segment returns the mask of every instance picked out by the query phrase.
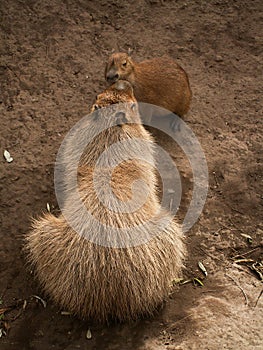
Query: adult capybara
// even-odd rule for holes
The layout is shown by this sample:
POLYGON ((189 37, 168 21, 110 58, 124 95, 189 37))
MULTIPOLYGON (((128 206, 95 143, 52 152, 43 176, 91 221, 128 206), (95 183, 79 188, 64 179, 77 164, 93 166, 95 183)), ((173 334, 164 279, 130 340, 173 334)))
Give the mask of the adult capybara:
POLYGON ((157 179, 154 169, 154 140, 140 123, 140 118, 131 85, 127 82, 119 81, 99 96, 93 107, 94 112, 88 116, 87 127, 81 132, 91 132, 94 137, 85 149, 78 172, 79 193, 84 209, 80 207, 76 196, 70 191, 61 214, 58 218, 49 213, 34 221, 32 229, 27 235, 25 244, 29 259, 33 264, 37 276, 43 288, 50 297, 63 308, 83 318, 96 320, 100 322, 107 322, 113 319, 122 321, 135 319, 142 315, 152 314, 156 307, 161 304, 169 292, 171 281, 180 276, 185 252, 181 228, 166 210, 161 207, 156 192, 157 179), (106 128, 98 133, 94 131, 99 123, 106 128), (95 163, 100 155, 103 159, 102 164, 95 163), (124 159, 115 166, 114 161, 122 158, 124 153, 124 159), (117 121, 117 125, 112 126, 112 121, 117 121), (108 193, 109 186, 113 194, 108 193), (118 101, 127 102, 118 104, 118 101), (142 157, 138 158, 138 152, 142 157))

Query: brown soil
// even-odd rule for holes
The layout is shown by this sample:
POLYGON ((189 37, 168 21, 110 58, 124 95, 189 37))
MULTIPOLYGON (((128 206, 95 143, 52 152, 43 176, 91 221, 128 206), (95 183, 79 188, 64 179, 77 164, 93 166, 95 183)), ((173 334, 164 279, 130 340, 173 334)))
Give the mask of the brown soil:
MULTIPOLYGON (((260 64, 262 43, 262 1, 158 1, 65 1, 1 0, 1 61, 0 65, 1 99, 1 127, 0 150, 8 149, 15 161, 9 164, 3 159, 0 163, 1 170, 0 295, 3 307, 13 306, 1 316, 0 328, 8 331, 0 340, 0 350, 93 349, 141 350, 230 349, 261 349, 263 344, 262 327, 262 282, 248 267, 249 261, 242 264, 235 262, 237 255, 259 262, 262 257, 262 120, 262 68, 260 64), (209 192, 203 214, 187 236, 189 256, 186 264, 185 279, 203 276, 196 264, 201 260, 209 272, 203 287, 188 283, 176 290, 155 317, 130 324, 97 325, 65 315, 43 293, 27 268, 22 248, 23 236, 29 230, 31 216, 35 216, 46 210, 46 202, 57 212, 53 181, 53 172, 57 149, 66 133, 88 110, 95 97, 104 87, 104 65, 112 50, 127 50, 130 46, 134 51, 133 55, 137 60, 169 54, 188 72, 193 93, 192 105, 186 119, 188 124, 199 138, 207 159, 210 178, 209 192), (31 295, 38 295, 48 302, 46 308, 31 295), (86 339, 87 329, 91 329, 92 339, 86 339), (248 234, 253 239, 251 243, 241 234, 248 234)), ((163 134, 153 131, 158 143, 167 149, 176 160, 182 176, 184 193, 180 214, 185 212, 191 193, 191 171, 186 159, 163 134)))

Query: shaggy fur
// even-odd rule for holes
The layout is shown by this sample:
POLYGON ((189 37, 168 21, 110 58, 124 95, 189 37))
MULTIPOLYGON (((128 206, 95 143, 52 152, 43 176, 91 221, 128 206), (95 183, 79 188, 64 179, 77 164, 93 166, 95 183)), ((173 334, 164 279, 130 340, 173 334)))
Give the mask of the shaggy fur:
MULTIPOLYGON (((93 182, 95 158, 112 144, 119 140, 131 140, 138 137, 149 142, 149 147, 143 150, 150 161, 154 159, 154 142, 149 134, 142 125, 132 124, 126 124, 119 126, 115 126, 106 131, 100 133, 86 149, 81 161, 78 178, 80 196, 85 206, 92 216, 107 225, 110 233, 111 227, 133 227, 139 235, 144 233, 150 239, 144 244, 123 248, 117 248, 107 247, 96 244, 75 232, 69 225, 62 214, 57 218, 51 214, 47 214, 43 217, 34 221, 32 229, 26 237, 26 248, 29 259, 33 264, 38 278, 45 291, 63 308, 83 318, 104 322, 114 319, 122 321, 135 319, 142 315, 150 315, 168 294, 171 280, 180 276, 185 251, 181 228, 172 220, 162 231, 160 223, 171 219, 170 214, 160 207, 156 192, 156 176, 152 166, 139 160, 133 159, 126 160, 115 168, 111 180, 111 186, 116 197, 123 202, 129 201, 132 197, 131 187, 135 180, 142 179, 148 184, 149 195, 142 207, 131 213, 112 212, 98 198, 93 182), (141 230, 140 226, 148 220, 147 224, 141 230)), ((137 110, 134 106, 135 100, 129 84, 119 82, 97 97, 95 109, 111 104, 119 94, 119 100, 125 100, 130 103, 124 106, 112 105, 117 111, 121 108, 128 120, 137 122, 139 118, 137 110)), ((77 218, 80 214, 77 208, 74 212, 74 199, 70 193, 64 206, 71 209, 73 218, 77 218)), ((84 220, 83 229, 91 237, 99 236, 100 232, 93 232, 94 226, 84 220)), ((103 189, 105 178, 108 168, 100 168, 99 188, 103 189)), ((101 108, 105 123, 115 113, 109 115, 108 109, 101 108)), ((91 115, 90 124, 91 130, 98 120, 91 115)), ((103 190, 99 194, 103 196, 103 190)))
POLYGON ((133 61, 129 55, 125 53, 114 53, 109 58, 105 70, 105 77, 108 82, 113 83, 120 79, 128 81, 132 84, 135 97, 138 102, 143 102, 162 107, 180 116, 186 114, 189 109, 192 95, 187 74, 173 59, 166 57, 155 58, 143 61, 139 63, 133 61))

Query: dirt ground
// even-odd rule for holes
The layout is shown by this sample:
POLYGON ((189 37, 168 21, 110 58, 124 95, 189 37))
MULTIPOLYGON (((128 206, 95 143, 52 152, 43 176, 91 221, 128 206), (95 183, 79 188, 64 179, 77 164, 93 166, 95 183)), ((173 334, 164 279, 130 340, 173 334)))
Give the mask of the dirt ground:
MULTIPOLYGON (((0 350, 93 349, 122 350, 263 349, 262 323, 263 298, 260 277, 260 262, 262 258, 263 209, 262 204, 262 107, 262 17, 263 4, 261 0, 249 1, 183 1, 149 0, 117 1, 1 0, 1 46, 0 81, 1 85, 0 108, 1 112, 0 151, 7 149, 15 160, 8 164, 3 157, 0 163, 1 219, 0 246, 0 328, 2 333, 0 350), (192 107, 185 119, 199 139, 205 153, 209 169, 209 191, 205 207, 199 220, 187 235, 188 257, 184 274, 185 280, 204 277, 197 264, 201 260, 209 272, 202 285, 187 283, 174 290, 162 309, 158 310, 154 317, 129 324, 113 324, 106 327, 61 314, 61 310, 45 296, 27 267, 22 248, 24 235, 30 228, 30 218, 46 210, 46 202, 56 211, 53 178, 53 170, 57 151, 66 133, 89 109, 96 94, 105 87, 103 72, 106 59, 113 50, 133 49, 133 57, 138 60, 168 54, 177 60, 189 74, 193 95, 192 107), (48 302, 46 308, 32 295, 38 295, 48 302), (86 333, 89 328, 93 337, 87 340, 86 333), (253 263, 257 263, 257 271, 250 270, 253 263), (3 313, 3 307, 12 307, 3 313)), ((191 170, 184 157, 177 154, 175 146, 160 133, 153 131, 157 143, 166 148, 177 162, 182 175, 184 193, 181 211, 182 216, 192 195, 191 170)))

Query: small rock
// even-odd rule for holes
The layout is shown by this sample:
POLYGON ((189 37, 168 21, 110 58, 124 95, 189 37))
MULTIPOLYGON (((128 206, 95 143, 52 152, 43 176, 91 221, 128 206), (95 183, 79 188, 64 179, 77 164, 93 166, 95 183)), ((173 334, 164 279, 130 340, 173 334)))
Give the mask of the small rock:
POLYGON ((93 338, 92 337, 92 335, 90 329, 88 329, 86 334, 86 338, 89 339, 93 338))
POLYGON ((48 190, 47 186, 46 186, 42 184, 41 186, 40 184, 40 190, 44 193, 46 193, 48 190))
POLYGON ((217 62, 222 62, 223 60, 222 56, 218 55, 216 55, 215 60, 217 62))
POLYGON ((10 154, 7 150, 6 151, 5 149, 3 154, 5 159, 8 163, 10 163, 14 160, 13 159, 10 154))
POLYGON ((218 135, 218 140, 222 140, 221 141, 225 139, 225 136, 221 134, 218 135))

